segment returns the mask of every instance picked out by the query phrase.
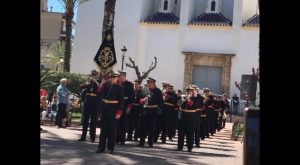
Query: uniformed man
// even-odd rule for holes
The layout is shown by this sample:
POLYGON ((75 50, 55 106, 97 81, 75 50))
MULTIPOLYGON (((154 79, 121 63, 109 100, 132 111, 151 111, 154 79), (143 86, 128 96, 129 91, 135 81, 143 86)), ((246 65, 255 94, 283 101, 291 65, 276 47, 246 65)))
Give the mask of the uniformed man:
POLYGON ((225 128, 226 120, 226 115, 227 117, 226 113, 227 115, 230 111, 229 112, 230 108, 229 101, 228 102, 227 95, 225 94, 222 95, 222 99, 224 102, 225 108, 223 112, 221 113, 223 113, 222 116, 223 114, 222 121, 222 129, 225 128))
POLYGON ((204 141, 205 137, 209 138, 208 120, 208 110, 209 109, 205 108, 205 104, 208 99, 208 95, 206 95, 204 91, 205 91, 203 88, 203 95, 202 93, 203 100, 203 104, 204 106, 202 111, 201 112, 200 130, 200 137, 202 141, 203 139, 204 141))
MULTIPOLYGON (((168 112, 169 111, 167 105, 165 105, 169 103, 165 103, 170 97, 168 94, 170 93, 170 87, 169 89, 170 84, 163 82, 163 87, 162 92, 164 103, 163 108, 159 109, 159 114, 156 121, 155 128, 155 133, 154 142, 157 142, 158 139, 161 132, 161 137, 162 143, 166 143, 167 126, 168 112)), ((170 106, 170 103, 169 104, 170 106)))
POLYGON ((195 138, 195 144, 198 149, 200 146, 200 140, 201 124, 201 113, 204 108, 203 99, 204 98, 200 95, 199 91, 201 90, 196 86, 195 85, 193 86, 192 86, 194 94, 194 97, 196 97, 198 101, 198 105, 197 103, 196 108, 197 112, 196 110, 195 128, 194 136, 195 138))
POLYGON ((81 139, 80 137, 79 141, 86 141, 86 136, 88 127, 89 119, 90 121, 90 126, 89 124, 90 130, 89 129, 90 137, 91 142, 95 142, 96 132, 97 117, 97 113, 99 109, 100 103, 100 97, 97 91, 99 83, 97 80, 97 72, 94 70, 93 70, 91 75, 89 83, 85 89, 83 91, 81 95, 82 101, 84 102, 84 106, 83 117, 84 115, 83 121, 83 125, 81 139))
POLYGON ((148 144, 151 149, 153 146, 154 130, 155 126, 155 122, 157 118, 158 114, 158 108, 162 108, 163 104, 163 98, 161 90, 157 88, 155 84, 156 80, 150 77, 147 80, 147 85, 149 88, 149 93, 146 97, 142 98, 140 102, 144 105, 142 120, 141 133, 140 142, 137 146, 143 147, 144 145, 146 136, 148 136, 148 144))
POLYGON ((208 133, 213 136, 214 134, 215 122, 214 124, 215 114, 214 110, 215 108, 215 103, 214 96, 212 94, 208 94, 208 98, 205 103, 204 106, 205 104, 206 113, 207 113, 208 133))
POLYGON ((137 140, 140 136, 140 125, 141 127, 140 121, 141 123, 142 107, 143 109, 141 102, 140 104, 140 100, 142 97, 142 92, 141 81, 137 80, 135 80, 134 91, 134 96, 132 106, 132 108, 128 116, 128 131, 127 140, 131 141, 133 132, 134 130, 134 141, 138 141, 137 140))
POLYGON ((187 146, 188 148, 188 152, 191 152, 193 147, 194 135, 197 106, 199 104, 199 100, 196 96, 195 98, 194 95, 193 88, 189 86, 189 87, 186 88, 187 93, 187 97, 186 98, 182 104, 178 115, 179 128, 178 129, 178 140, 177 151, 182 151, 184 144, 184 139, 186 135, 187 146))
POLYGON ((98 149, 95 153, 102 153, 105 151, 106 147, 106 140, 107 142, 108 153, 112 154, 114 150, 115 140, 116 135, 117 123, 123 112, 124 101, 124 97, 122 88, 118 81, 119 77, 119 73, 114 72, 112 76, 110 81, 104 83, 100 91, 101 99, 101 108, 100 108, 102 116, 101 123, 101 133, 100 133, 98 149))
POLYGON ((124 103, 123 112, 117 126, 117 132, 116 143, 123 145, 125 144, 126 132, 127 122, 128 114, 129 114, 132 107, 132 105, 134 94, 134 90, 133 83, 130 82, 126 80, 126 72, 122 71, 118 71, 120 75, 119 77, 119 81, 121 84, 124 96, 124 103))
POLYGON ((223 113, 225 108, 225 102, 221 100, 222 96, 221 95, 217 95, 216 97, 215 104, 215 110, 214 108, 215 114, 215 120, 214 118, 215 124, 214 123, 215 127, 215 131, 216 130, 220 131, 221 130, 222 122, 223 113))
MULTIPOLYGON (((169 141, 173 141, 173 136, 175 136, 176 130, 176 124, 177 112, 176 108, 177 104, 177 100, 178 98, 173 89, 173 85, 170 84, 168 87, 164 97, 164 108, 166 109, 167 113, 167 125, 166 123, 167 129, 167 135, 169 139, 169 141)), ((164 134, 162 134, 162 139, 166 140, 165 139, 164 134)))

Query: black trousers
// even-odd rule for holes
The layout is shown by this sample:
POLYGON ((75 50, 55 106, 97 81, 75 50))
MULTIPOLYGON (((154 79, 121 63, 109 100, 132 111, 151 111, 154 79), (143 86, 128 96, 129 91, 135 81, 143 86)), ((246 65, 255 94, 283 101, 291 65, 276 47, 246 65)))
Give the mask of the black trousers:
POLYGON ((167 118, 167 134, 169 139, 170 139, 175 136, 176 132, 177 124, 177 110, 171 109, 170 108, 167 118))
POLYGON ((226 124, 226 119, 222 119, 222 129, 225 128, 226 124))
POLYGON ((166 141, 167 127, 167 118, 168 118, 166 113, 162 114, 157 117, 155 128, 155 135, 154 140, 157 141, 159 137, 159 136, 161 132, 161 139, 164 143, 166 141))
POLYGON ((145 139, 148 135, 148 144, 149 146, 153 146, 154 134, 155 122, 157 118, 157 113, 157 109, 145 109, 143 110, 148 111, 150 111, 148 115, 147 112, 146 113, 146 114, 142 116, 141 129, 140 145, 144 145, 145 141, 145 139), (153 112, 151 112, 152 110, 153 112), (156 112, 154 112, 155 110, 156 112))
POLYGON ((200 123, 201 125, 200 112, 196 112, 197 114, 196 118, 195 119, 195 129, 194 134, 195 142, 196 146, 199 146, 200 144, 200 131, 201 127, 200 123))
POLYGON ((88 126, 90 127, 89 134, 90 132, 90 138, 91 140, 95 140, 96 134, 97 117, 97 107, 92 105, 85 105, 84 109, 85 109, 83 113, 83 126, 81 138, 83 139, 87 138, 86 137, 88 126), (89 121, 90 119, 90 123, 89 125, 89 121))
POLYGON ((178 127, 178 149, 182 149, 184 145, 184 139, 186 135, 186 138, 188 150, 192 150, 193 146, 194 137, 195 123, 195 118, 191 117, 193 118, 191 118, 187 120, 178 120, 179 124, 178 122, 179 129, 178 127))
POLYGON ((102 151, 105 151, 106 147, 106 143, 109 150, 114 150, 116 133, 116 129, 118 121, 118 120, 115 119, 115 111, 113 110, 107 109, 103 109, 102 112, 101 129, 101 133, 100 133, 98 149, 102 151))
POLYGON ((58 104, 58 109, 56 117, 55 124, 56 125, 60 127, 62 127, 62 119, 65 118, 66 114, 65 115, 67 104, 61 103, 58 104))
POLYGON ((119 143, 119 142, 121 143, 125 143, 126 133, 127 124, 127 120, 128 116, 124 110, 118 122, 117 127, 117 133, 116 142, 119 143))
POLYGON ((202 116, 200 120, 200 137, 201 139, 205 139, 205 137, 209 137, 209 133, 208 126, 207 117, 203 116, 202 116))
POLYGON ((132 139, 133 130, 134 132, 134 139, 136 140, 140 137, 141 121, 141 115, 142 107, 140 106, 133 106, 128 116, 127 124, 128 132, 127 138, 130 139, 132 139))
POLYGON ((208 120, 208 129, 210 134, 213 135, 215 132, 215 125, 216 119, 214 110, 208 110, 208 116, 207 114, 208 120))

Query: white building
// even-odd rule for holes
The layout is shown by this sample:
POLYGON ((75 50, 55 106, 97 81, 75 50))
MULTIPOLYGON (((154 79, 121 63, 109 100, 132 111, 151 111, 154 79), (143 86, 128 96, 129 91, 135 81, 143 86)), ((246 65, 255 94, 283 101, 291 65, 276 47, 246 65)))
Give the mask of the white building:
MULTIPOLYGON (((225 92, 231 96, 235 93, 239 93, 234 84, 235 81, 241 81, 241 74, 251 74, 252 67, 258 68, 259 62, 259 15, 257 7, 257 0, 117 0, 115 8, 114 37, 118 63, 115 67, 116 70, 121 68, 121 57, 122 53, 120 49, 125 45, 128 50, 126 54, 134 59, 139 67, 141 72, 147 70, 156 55, 158 62, 156 69, 151 72, 150 76, 156 78, 159 84, 163 81, 167 81, 173 84, 176 89, 181 89, 190 84, 197 84, 200 88, 207 87, 217 93, 225 92)), ((93 61, 95 55, 101 44, 101 39, 104 8, 104 4, 105 0, 90 0, 79 5, 78 11, 75 40, 71 63, 71 72, 88 73, 96 67, 93 61)), ((128 75, 128 79, 132 80, 136 79, 135 71, 131 68, 125 67, 124 68, 128 75)), ((125 62, 130 62, 126 57, 125 62)))

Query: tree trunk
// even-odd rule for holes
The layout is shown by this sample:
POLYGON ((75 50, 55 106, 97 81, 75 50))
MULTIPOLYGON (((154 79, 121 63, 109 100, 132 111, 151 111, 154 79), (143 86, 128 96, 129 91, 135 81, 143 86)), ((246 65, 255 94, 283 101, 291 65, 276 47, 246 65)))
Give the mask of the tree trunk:
MULTIPOLYGON (((64 72, 70 72, 70 67, 71 49, 71 44, 72 26, 72 22, 74 15, 74 5, 69 5, 69 6, 65 12, 66 26, 66 38, 65 45, 64 62, 64 69, 63 67, 64 72)), ((67 4, 69 1, 74 1, 72 0, 67 0, 67 4)), ((73 2, 69 2, 71 3, 73 3, 73 2)))

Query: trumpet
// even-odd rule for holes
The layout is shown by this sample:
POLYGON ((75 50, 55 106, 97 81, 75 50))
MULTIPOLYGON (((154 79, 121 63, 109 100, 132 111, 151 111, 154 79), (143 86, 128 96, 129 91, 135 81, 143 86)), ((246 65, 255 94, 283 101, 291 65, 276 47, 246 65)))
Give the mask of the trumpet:
POLYGON ((146 108, 148 104, 150 95, 147 95, 144 100, 144 108, 146 108))
POLYGON ((179 99, 177 105, 180 106, 185 102, 190 100, 191 96, 190 95, 186 95, 184 94, 179 96, 181 97, 180 101, 179 99))

